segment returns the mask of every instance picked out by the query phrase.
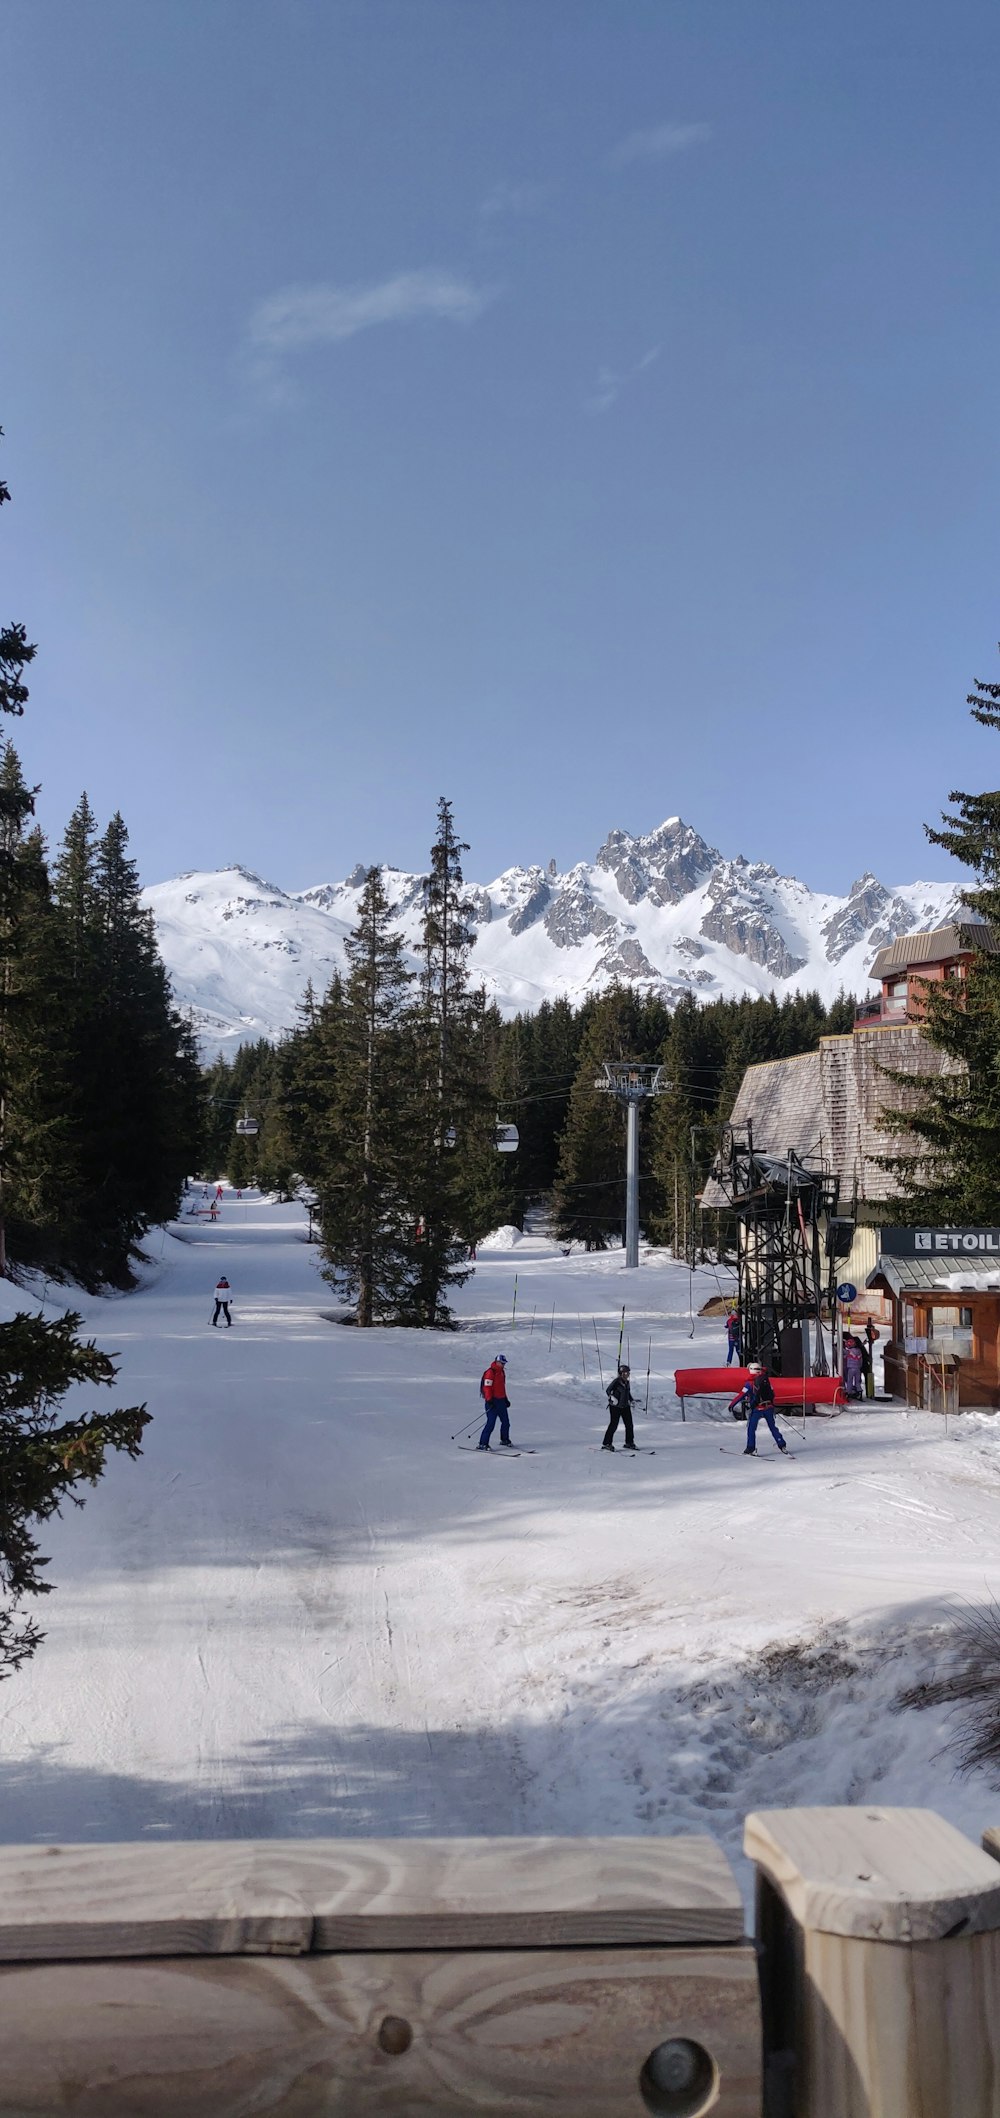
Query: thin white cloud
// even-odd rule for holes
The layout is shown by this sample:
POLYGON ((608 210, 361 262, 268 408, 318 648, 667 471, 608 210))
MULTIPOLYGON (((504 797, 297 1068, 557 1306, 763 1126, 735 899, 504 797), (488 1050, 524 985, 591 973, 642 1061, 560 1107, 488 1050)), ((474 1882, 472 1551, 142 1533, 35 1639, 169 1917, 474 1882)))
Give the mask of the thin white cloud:
POLYGON ((702 122, 664 122, 654 127, 630 133, 612 149, 607 158, 608 165, 615 168, 624 167, 634 163, 655 162, 686 151, 709 140, 712 135, 710 126, 702 122))
POLYGON ((288 286, 260 300, 250 314, 245 351, 251 380, 277 398, 287 394, 280 373, 281 360, 315 345, 341 343, 375 326, 405 323, 427 317, 457 324, 473 323, 495 297, 497 290, 475 285, 444 269, 428 267, 402 273, 370 285, 343 286, 327 282, 288 286))
POLYGON ((528 215, 536 213, 551 195, 552 186, 536 182, 513 182, 500 179, 481 202, 479 210, 483 219, 493 219, 508 215, 528 215))
POLYGON ((610 409, 617 401, 623 389, 658 359, 662 347, 657 345, 646 352, 636 364, 624 371, 615 371, 605 367, 600 367, 594 387, 583 399, 584 410, 593 415, 598 415, 610 409))
POLYGON ((293 286, 280 290, 259 302, 250 317, 250 342, 260 350, 275 353, 301 349, 312 344, 342 342, 371 327, 429 316, 460 324, 477 320, 494 296, 494 290, 476 287, 444 270, 423 267, 368 286, 343 287, 328 283, 293 286))

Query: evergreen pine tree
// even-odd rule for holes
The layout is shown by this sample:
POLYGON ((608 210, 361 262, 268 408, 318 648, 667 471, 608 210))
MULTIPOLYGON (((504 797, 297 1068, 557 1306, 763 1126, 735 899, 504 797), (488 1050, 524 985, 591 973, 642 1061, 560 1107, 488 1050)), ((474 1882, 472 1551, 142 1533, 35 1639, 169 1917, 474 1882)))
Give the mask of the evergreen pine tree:
POLYGON ((378 868, 369 869, 359 904, 357 924, 346 944, 349 968, 337 1014, 335 1054, 327 1076, 326 1146, 318 1198, 324 1256, 356 1303, 356 1321, 362 1327, 394 1319, 408 1309, 414 1272, 413 1211, 409 1190, 410 1163, 407 1104, 412 1098, 411 1065, 406 1033, 408 994, 413 975, 405 966, 403 936, 393 927, 392 912, 378 868))
MULTIPOLYGON (((28 642, 24 625, 16 621, 0 627, 0 712, 18 716, 22 714, 29 693, 23 681, 24 670, 34 658, 37 648, 28 642)), ((0 478, 0 507, 10 501, 10 492, 6 481, 0 478)), ((4 431, 0 427, 0 439, 4 431)))
MULTIPOLYGON (((988 928, 964 981, 928 983, 924 1035, 949 1059, 950 1070, 934 1078, 886 1072, 895 1085, 906 1089, 909 1108, 885 1110, 885 1118, 895 1133, 912 1135, 915 1151, 885 1159, 901 1185, 909 1214, 945 1225, 996 1225, 1000 1220, 1000 955, 994 952, 1000 945, 1000 790, 970 795, 954 790, 949 798, 954 808, 943 813, 941 830, 926 827, 929 840, 949 852, 978 879, 961 892, 961 901, 988 928)), ((1000 685, 978 681, 966 700, 979 724, 1000 730, 1000 685)))
MULTIPOLYGON (((732 1003, 701 1007, 690 994, 681 998, 671 1017, 663 1049, 665 1092, 656 1100, 649 1119, 651 1165, 657 1178, 656 1209, 651 1218, 651 1232, 680 1256, 686 1255, 694 1224, 695 1201, 705 1181, 718 1141, 711 1122, 717 1109, 726 1063, 727 1031, 731 1031, 732 1003)), ((738 1061, 737 1080, 742 1078, 743 1060, 738 1061)))
POLYGON ((54 1262, 89 1286, 131 1284, 131 1259, 148 1227, 175 1212, 184 1176, 196 1159, 201 1135, 200 1080, 190 1027, 173 1010, 166 974, 157 951, 151 915, 142 907, 136 865, 128 856, 125 823, 117 814, 99 840, 86 796, 70 820, 53 876, 54 931, 58 949, 59 1040, 67 1083, 68 1142, 59 1215, 60 1255, 54 1262))
POLYGON ((344 980, 336 972, 321 1002, 317 1000, 310 983, 300 1007, 297 1027, 280 1049, 278 1068, 278 1107, 294 1170, 320 1197, 328 1164, 337 1151, 331 1119, 341 1047, 340 1030, 344 1004, 344 980))
POLYGON ((41 1577, 48 1562, 40 1553, 34 1526, 55 1514, 67 1498, 82 1506, 78 1486, 98 1483, 109 1449, 136 1458, 141 1452, 142 1433, 150 1418, 144 1405, 79 1415, 59 1423, 57 1408, 70 1387, 82 1384, 112 1386, 118 1373, 112 1360, 91 1342, 79 1341, 80 1316, 70 1312, 55 1321, 22 1312, 0 1328, 0 1676, 20 1667, 44 1636, 24 1610, 25 1599, 50 1592, 53 1585, 41 1577))
MULTIPOLYGON (((70 1386, 84 1382, 111 1385, 117 1373, 110 1358, 77 1337, 81 1318, 71 1312, 56 1322, 23 1313, 0 1325, 0 1598, 0 1673, 19 1668, 43 1635, 23 1612, 24 1597, 47 1592, 34 1526, 52 1516, 67 1497, 80 1504, 78 1485, 98 1482, 109 1448, 137 1457, 148 1416, 144 1406, 58 1421, 57 1409, 70 1386)), ((37 790, 26 786, 16 754, 9 744, 0 762, 0 1274, 7 1275, 6 1235, 18 1210, 35 1233, 47 1214, 46 1181, 66 1144, 68 1079, 60 1072, 64 1034, 52 977, 56 956, 44 845, 38 831, 26 831, 37 790)), ((28 697, 22 674, 35 654, 21 625, 0 630, 0 711, 20 715, 28 697)), ((10 498, 6 484, 0 479, 0 506, 10 498)))
POLYGON ((35 790, 26 785, 16 751, 8 742, 0 760, 0 1276, 7 1276, 10 1241, 27 1262, 34 1262, 30 1243, 22 1247, 16 1239, 38 1210, 37 1130, 40 1105, 66 1087, 54 1068, 52 1048, 61 1028, 45 972, 49 897, 43 845, 38 831, 26 833, 25 826, 34 809, 35 790))
POLYGON ((483 993, 470 990, 468 960, 474 941, 461 864, 466 845, 456 837, 450 801, 443 798, 438 803, 438 836, 432 848, 419 953, 422 960, 419 1001, 411 1016, 416 1086, 410 1139, 414 1207, 413 1314, 427 1326, 451 1321, 444 1294, 468 1277, 467 1253, 496 1222, 504 1198, 495 1147, 496 1105, 493 1083, 494 1043, 483 993))

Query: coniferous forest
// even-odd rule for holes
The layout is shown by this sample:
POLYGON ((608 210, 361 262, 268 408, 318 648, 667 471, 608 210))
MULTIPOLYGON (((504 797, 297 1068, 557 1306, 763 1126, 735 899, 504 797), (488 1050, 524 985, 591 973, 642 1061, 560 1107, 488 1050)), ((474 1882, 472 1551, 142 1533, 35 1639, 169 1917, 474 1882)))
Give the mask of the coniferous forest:
MULTIPOLYGON (((101 831, 84 794, 52 859, 34 819, 36 794, 10 740, 0 754, 0 1278, 18 1281, 32 1267, 48 1281, 70 1281, 90 1289, 130 1286, 145 1230, 176 1210, 185 1175, 200 1147, 201 1082, 190 1033, 174 1010, 119 814, 101 831)), ((109 1450, 137 1457, 149 1415, 144 1405, 62 1417, 61 1402, 74 1384, 114 1387, 114 1360, 79 1335, 80 1317, 73 1309, 56 1318, 26 1307, 0 1323, 0 1677, 19 1667, 42 1637, 26 1602, 48 1591, 37 1528, 101 1476, 109 1450)), ((37 650, 17 620, 0 628, 0 712, 10 720, 22 718, 30 694, 25 679, 37 650)), ((0 479, 0 508, 12 497, 0 479)))

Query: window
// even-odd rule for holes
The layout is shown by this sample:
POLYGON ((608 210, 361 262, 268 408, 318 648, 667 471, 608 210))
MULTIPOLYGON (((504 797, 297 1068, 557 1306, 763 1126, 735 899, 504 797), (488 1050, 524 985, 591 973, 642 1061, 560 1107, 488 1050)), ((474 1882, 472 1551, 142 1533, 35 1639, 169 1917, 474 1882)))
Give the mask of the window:
POLYGON ((928 1321, 927 1326, 928 1352, 952 1354, 968 1359, 972 1358, 974 1348, 973 1317, 971 1308, 948 1304, 935 1303, 928 1306, 928 1321))

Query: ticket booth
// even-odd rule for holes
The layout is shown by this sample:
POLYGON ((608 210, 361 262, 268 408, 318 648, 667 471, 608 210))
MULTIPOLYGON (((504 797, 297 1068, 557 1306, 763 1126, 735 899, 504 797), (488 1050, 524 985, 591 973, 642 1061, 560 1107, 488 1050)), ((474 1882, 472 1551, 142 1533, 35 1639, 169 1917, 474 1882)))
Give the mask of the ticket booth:
POLYGON ((867 1283, 888 1295, 892 1309, 891 1336, 884 1355, 885 1388, 914 1408, 950 1412, 969 1407, 1000 1409, 1000 1229, 925 1229, 897 1227, 880 1231, 878 1259, 867 1283))

